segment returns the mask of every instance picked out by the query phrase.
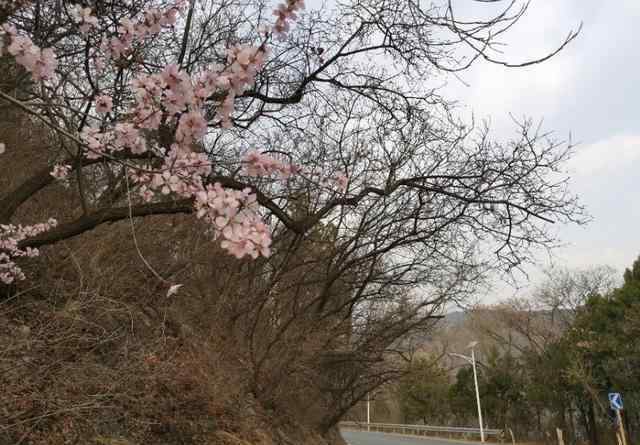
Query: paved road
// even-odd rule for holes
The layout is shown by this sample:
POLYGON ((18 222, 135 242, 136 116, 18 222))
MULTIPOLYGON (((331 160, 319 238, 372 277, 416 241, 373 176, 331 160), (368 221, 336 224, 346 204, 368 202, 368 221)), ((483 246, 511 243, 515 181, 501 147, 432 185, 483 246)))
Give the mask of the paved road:
POLYGON ((469 444, 469 442, 441 439, 423 438, 415 438, 408 436, 393 435, 375 432, 364 432, 358 431, 342 430, 343 437, 349 445, 446 445, 469 444))

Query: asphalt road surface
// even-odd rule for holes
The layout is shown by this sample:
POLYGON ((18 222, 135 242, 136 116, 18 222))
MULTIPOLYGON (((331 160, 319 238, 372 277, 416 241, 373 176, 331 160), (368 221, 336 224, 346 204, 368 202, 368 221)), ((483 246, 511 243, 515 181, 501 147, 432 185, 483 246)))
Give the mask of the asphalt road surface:
POLYGON ((346 430, 342 430, 342 435, 348 445, 445 445, 468 444, 472 442, 468 442, 433 438, 414 438, 410 436, 404 436, 387 434, 375 432, 366 432, 346 430))

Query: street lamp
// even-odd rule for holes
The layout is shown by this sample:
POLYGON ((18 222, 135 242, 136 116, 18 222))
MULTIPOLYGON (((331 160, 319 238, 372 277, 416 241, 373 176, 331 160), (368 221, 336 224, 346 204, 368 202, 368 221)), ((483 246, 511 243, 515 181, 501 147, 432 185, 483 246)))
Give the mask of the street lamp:
POLYGON ((477 374, 475 356, 475 352, 474 348, 478 345, 478 341, 472 341, 467 347, 467 349, 471 349, 471 357, 456 353, 448 353, 450 355, 461 358, 472 364, 474 376, 475 389, 477 405, 479 423, 481 439, 481 442, 485 442, 481 407, 477 374))
POLYGON ((370 394, 368 391, 367 396, 367 430, 369 433, 370 429, 370 394))

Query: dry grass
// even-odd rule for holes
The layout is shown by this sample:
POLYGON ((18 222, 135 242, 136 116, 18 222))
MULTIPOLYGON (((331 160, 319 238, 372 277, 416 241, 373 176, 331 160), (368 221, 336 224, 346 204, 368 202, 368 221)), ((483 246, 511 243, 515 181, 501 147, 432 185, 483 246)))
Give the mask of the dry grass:
POLYGON ((126 223, 110 225, 54 248, 44 249, 42 257, 25 266, 30 279, 13 297, 0 301, 0 443, 18 444, 188 444, 229 444, 319 443, 320 438, 313 432, 306 433, 300 418, 285 408, 288 400, 296 400, 297 385, 309 385, 310 380, 298 381, 300 376, 280 382, 274 403, 265 403, 252 395, 252 375, 243 326, 233 325, 229 316, 238 309, 238 263, 224 258, 180 217, 157 217, 137 226, 139 246, 147 261, 168 280, 186 284, 177 296, 166 298, 166 284, 159 282, 143 265, 130 239, 130 226, 126 223), (304 436, 304 442, 287 438, 304 436))

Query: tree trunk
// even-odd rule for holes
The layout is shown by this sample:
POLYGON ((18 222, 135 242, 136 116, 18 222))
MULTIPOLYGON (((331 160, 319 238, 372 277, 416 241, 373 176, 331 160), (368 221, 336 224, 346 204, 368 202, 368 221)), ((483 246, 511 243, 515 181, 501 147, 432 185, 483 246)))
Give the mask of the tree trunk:
POLYGON ((595 414, 594 403, 592 399, 589 399, 588 412, 588 423, 589 427, 588 429, 590 444, 593 445, 599 445, 599 440, 596 419, 595 414))
POLYGON ((580 419, 582 424, 582 426, 586 435, 590 437, 590 431, 588 419, 588 415, 583 404, 579 404, 580 419))

